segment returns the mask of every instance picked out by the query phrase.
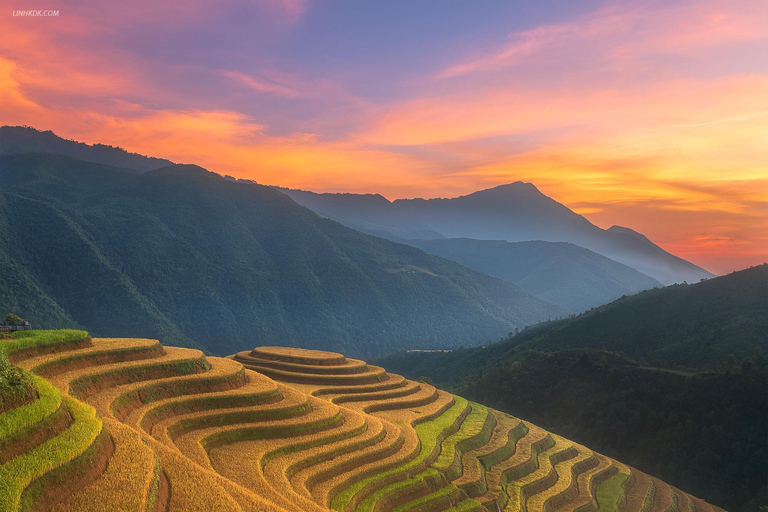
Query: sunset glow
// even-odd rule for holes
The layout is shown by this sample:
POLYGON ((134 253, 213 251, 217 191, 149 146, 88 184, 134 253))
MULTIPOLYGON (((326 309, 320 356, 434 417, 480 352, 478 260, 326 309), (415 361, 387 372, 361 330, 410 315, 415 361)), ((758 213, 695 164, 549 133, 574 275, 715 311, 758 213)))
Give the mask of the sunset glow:
POLYGON ((290 0, 203 2, 51 2, 32 6, 0 0, 0 124, 28 125, 79 141, 118 145, 130 151, 203 166, 213 171, 275 185, 319 191, 371 192, 390 197, 451 197, 513 181, 531 181, 544 193, 605 228, 617 224, 636 229, 667 250, 719 274, 768 261, 768 2, 757 0, 539 2, 525 7, 506 0, 476 2, 377 2, 290 0), (12 11, 29 7, 60 10, 59 17, 18 17, 12 11))

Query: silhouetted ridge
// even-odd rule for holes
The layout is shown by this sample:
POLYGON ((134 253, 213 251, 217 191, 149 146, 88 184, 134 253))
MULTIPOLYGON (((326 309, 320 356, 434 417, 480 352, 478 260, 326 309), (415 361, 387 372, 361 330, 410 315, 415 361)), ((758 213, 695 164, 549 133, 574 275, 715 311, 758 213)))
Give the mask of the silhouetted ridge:
POLYGON ((131 153, 121 148, 102 144, 95 144, 91 145, 61 138, 51 131, 40 131, 31 127, 13 126, 1 126, 0 131, 0 154, 14 154, 31 152, 60 154, 83 160, 119 167, 128 168, 143 172, 161 167, 173 163, 166 159, 149 157, 135 153, 131 153))
POLYGON ((189 346, 203 346, 216 353, 234 352, 258 341, 338 350, 351 355, 382 354, 402 348, 439 348, 497 338, 516 328, 547 318, 566 315, 563 309, 532 296, 512 284, 409 247, 357 232, 317 215, 271 187, 229 181, 196 165, 169 165, 143 174, 51 154, 0 155, 0 234, 16 241, 0 247, 0 275, 14 277, 0 280, 0 309, 16 312, 38 325, 61 326, 73 321, 102 336, 129 334, 162 339, 189 346))
POLYGON ((348 198, 344 208, 334 195, 319 195, 303 191, 282 190, 299 203, 323 215, 353 227, 390 237, 413 238, 468 238, 488 240, 504 240, 512 242, 538 240, 554 242, 567 242, 589 249, 651 277, 664 284, 687 281, 692 282, 713 276, 709 272, 666 252, 643 236, 627 228, 615 228, 604 230, 590 223, 587 219, 540 192, 533 184, 518 181, 454 198, 422 199, 398 199, 389 204, 376 205, 363 200, 352 207, 348 198))

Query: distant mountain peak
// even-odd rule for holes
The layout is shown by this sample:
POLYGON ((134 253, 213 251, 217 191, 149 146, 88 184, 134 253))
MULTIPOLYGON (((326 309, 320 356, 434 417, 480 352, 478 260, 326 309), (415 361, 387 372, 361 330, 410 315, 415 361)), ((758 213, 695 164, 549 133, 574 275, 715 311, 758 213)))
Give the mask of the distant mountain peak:
POLYGON ((630 235, 634 237, 650 244, 653 244, 646 236, 630 228, 617 225, 613 225, 605 231, 615 233, 621 233, 630 235))
POLYGON ((487 190, 501 189, 508 190, 514 190, 518 191, 522 190, 527 191, 534 191, 538 193, 541 193, 535 185, 530 182, 516 181, 514 182, 500 185, 487 190))
POLYGON ((516 181, 514 182, 500 185, 486 189, 481 190, 474 193, 479 193, 496 191, 513 192, 524 192, 535 193, 543 195, 533 183, 520 181, 516 181))

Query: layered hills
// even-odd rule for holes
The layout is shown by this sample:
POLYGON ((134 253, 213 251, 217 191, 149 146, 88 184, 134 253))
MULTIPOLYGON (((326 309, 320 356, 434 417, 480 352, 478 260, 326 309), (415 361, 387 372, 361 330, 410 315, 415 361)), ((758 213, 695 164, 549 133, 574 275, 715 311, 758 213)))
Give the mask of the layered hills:
MULTIPOLYGON (((420 200, 391 202, 378 194, 321 194, 285 189, 278 189, 315 212, 363 232, 414 246, 482 272, 499 277, 519 286, 531 294, 560 306, 566 313, 578 313, 622 296, 671 282, 696 281, 711 274, 678 272, 669 266, 686 266, 633 231, 616 227, 604 232, 570 210, 540 193, 530 184, 517 183, 451 200, 420 200), (629 255, 621 264, 603 255, 608 253, 597 241, 607 238, 613 240, 626 239, 621 244, 629 255), (537 240, 537 244, 505 245, 501 240, 537 240), (435 240, 457 235, 465 238, 438 244, 435 240), (638 258, 651 266, 632 263, 638 258), (562 240, 575 242, 570 244, 546 241, 562 240), (656 279, 645 276, 641 272, 654 275, 656 279), (576 245, 593 248, 579 250, 576 245), (642 255, 650 251, 650 260, 642 255), (472 241, 479 238, 495 239, 472 241)), ((43 132, 27 127, 0 127, 0 154, 17 154, 26 152, 60 154, 86 161, 145 172, 169 165, 169 161, 126 152, 120 148, 98 144, 90 145, 60 138, 51 132, 43 132)), ((226 177, 230 181, 250 185, 254 182, 226 177)), ((41 307, 35 313, 44 314, 41 307)))
POLYGON ((451 199, 402 199, 391 202, 379 195, 333 194, 319 194, 300 190, 280 189, 299 203, 323 215, 353 227, 384 232, 404 238, 469 238, 491 240, 504 240, 512 242, 537 240, 555 242, 568 242, 591 250, 632 268, 663 283, 697 282, 701 279, 712 277, 711 273, 665 251, 640 234, 630 229, 617 226, 604 230, 594 225, 562 204, 544 195, 531 183, 517 182, 451 199))
POLYGON ((13 510, 91 511, 95 509, 142 510, 311 512, 336 511, 475 511, 624 510, 628 512, 680 510, 702 512, 721 510, 664 482, 531 423, 337 353, 269 346, 243 351, 228 358, 207 357, 199 350, 163 346, 153 339, 92 339, 83 331, 27 331, 0 342, 0 355, 24 370, 37 395, 25 403, 0 414, 0 509, 13 510))
POLYGON ((536 241, 522 242, 509 242, 497 240, 478 240, 466 238, 429 240, 419 239, 392 239, 412 245, 432 254, 457 262, 468 267, 513 283, 531 294, 560 306, 570 313, 581 313, 588 309, 605 304, 625 295, 632 295, 644 290, 663 286, 659 282, 633 269, 587 249, 569 243, 536 241))
POLYGON ((0 237, 8 242, 0 245, 0 310, 14 312, 40 326, 80 325, 103 337, 121 334, 152 337, 221 354, 242 349, 262 340, 284 344, 337 349, 352 355, 379 355, 402 348, 440 348, 496 338, 525 325, 566 314, 563 309, 529 294, 517 286, 416 249, 352 230, 302 207, 271 187, 232 182, 196 166, 172 165, 145 172, 108 166, 55 154, 31 153, 0 156, 0 237))

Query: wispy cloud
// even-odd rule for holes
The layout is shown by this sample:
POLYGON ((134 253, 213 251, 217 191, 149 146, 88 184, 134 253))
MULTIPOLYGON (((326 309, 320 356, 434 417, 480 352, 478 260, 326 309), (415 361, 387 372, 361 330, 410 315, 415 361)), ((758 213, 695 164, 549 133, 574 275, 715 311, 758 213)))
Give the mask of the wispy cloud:
MULTIPOLYGON (((768 2, 745 0, 611 0, 600 8, 564 21, 513 31, 502 45, 470 47, 447 33, 431 46, 440 65, 412 74, 393 68, 385 83, 372 83, 367 69, 331 58, 316 62, 331 45, 314 52, 318 40, 299 33, 303 27, 329 22, 327 17, 312 18, 324 5, 301 0, 154 2, 139 0, 129 6, 92 0, 74 3, 56 0, 48 7, 62 10, 59 19, 20 21, 0 14, 0 47, 0 115, 8 124, 28 124, 75 139, 119 145, 130 150, 206 166, 212 170, 267 183, 326 191, 380 192, 388 197, 453 196, 519 179, 533 182, 544 192, 605 227, 619 223, 639 230, 666 247, 720 272, 768 258, 765 191, 768 172, 768 63, 758 57, 768 53, 768 2)), ((350 39, 332 43, 366 53, 374 43, 351 31, 350 39)), ((341 27, 323 27, 319 33, 333 39, 341 27)), ((402 59, 410 59, 411 46, 405 41, 402 59)))
POLYGON ((444 68, 435 75, 439 78, 451 78, 475 72, 489 71, 521 64, 528 61, 544 58, 573 49, 579 49, 597 64, 611 61, 622 67, 641 58, 661 54, 683 54, 737 42, 756 40, 766 40, 765 21, 768 17, 768 3, 745 0, 737 0, 726 4, 716 1, 663 2, 659 1, 637 2, 626 1, 612 2, 595 12, 568 23, 546 25, 511 34, 509 43, 501 48, 444 68))

